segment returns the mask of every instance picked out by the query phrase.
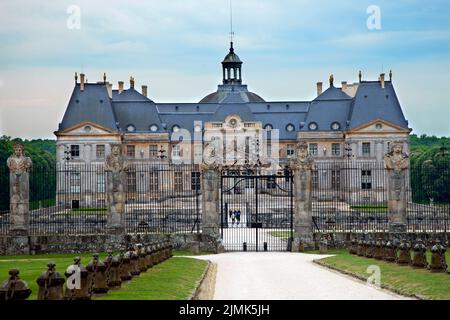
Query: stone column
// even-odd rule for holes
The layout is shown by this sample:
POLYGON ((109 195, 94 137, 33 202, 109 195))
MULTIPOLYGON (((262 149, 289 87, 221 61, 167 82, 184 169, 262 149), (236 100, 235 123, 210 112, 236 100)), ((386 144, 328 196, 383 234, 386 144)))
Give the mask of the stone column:
POLYGON ((206 168, 202 173, 202 232, 203 234, 217 238, 220 238, 220 232, 219 228, 220 220, 220 197, 219 193, 220 185, 220 171, 216 169, 210 168, 206 168))
POLYGON ((10 236, 8 240, 6 254, 14 255, 19 254, 29 254, 30 250, 29 239, 29 172, 32 166, 32 160, 28 157, 24 156, 24 146, 18 143, 14 145, 14 153, 7 159, 7 163, 10 173, 10 205, 9 220, 10 224, 9 233, 10 236))
POLYGON ((406 232, 406 226, 407 222, 406 218, 407 204, 406 192, 407 186, 407 171, 409 167, 409 158, 403 151, 403 142, 393 142, 391 145, 391 151, 384 156, 384 162, 388 177, 388 197, 389 231, 391 233, 397 234, 406 232))
POLYGON ((108 215, 107 224, 108 233, 114 235, 119 235, 124 233, 124 218, 125 212, 126 190, 128 165, 122 153, 122 146, 119 144, 115 144, 111 146, 111 154, 106 159, 105 167, 106 177, 106 194, 108 215))
POLYGON ((29 224, 29 172, 33 163, 30 158, 24 156, 24 147, 20 144, 14 144, 14 154, 7 159, 7 164, 10 171, 10 234, 13 236, 28 236, 29 224))
POLYGON ((292 251, 297 252, 307 249, 314 249, 312 212, 312 185, 311 181, 312 177, 313 159, 309 154, 307 143, 299 143, 296 147, 296 158, 291 162, 290 166, 293 171, 294 187, 293 193, 294 199, 294 239, 292 249, 292 251))
POLYGON ((202 208, 202 231, 201 242, 202 250, 217 253, 224 251, 221 243, 220 230, 220 189, 221 167, 219 148, 212 141, 205 144, 203 152, 203 162, 201 166, 202 176, 201 182, 202 196, 201 206, 202 208))

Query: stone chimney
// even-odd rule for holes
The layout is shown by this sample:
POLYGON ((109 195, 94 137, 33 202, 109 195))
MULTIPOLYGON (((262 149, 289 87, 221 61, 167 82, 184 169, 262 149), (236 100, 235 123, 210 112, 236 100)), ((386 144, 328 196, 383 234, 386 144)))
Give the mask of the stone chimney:
POLYGON ((130 76, 130 88, 134 88, 135 81, 133 77, 130 76))
POLYGON ((80 91, 84 91, 85 81, 85 75, 84 73, 80 73, 80 91))
POLYGON ((347 81, 343 81, 341 82, 342 90, 347 90, 348 84, 347 86, 347 81))
POLYGON ((147 85, 142 85, 142 95, 146 97, 147 97, 147 89, 148 89, 147 85))
POLYGON ((119 94, 123 92, 124 84, 124 82, 123 81, 119 81, 118 84, 118 90, 119 94))
POLYGON ((321 82, 317 82, 317 96, 321 95, 323 90, 323 83, 321 82))
POLYGON ((108 95, 111 99, 112 97, 112 85, 111 83, 107 83, 107 85, 106 83, 108 95))
POLYGON ((385 74, 383 73, 381 74, 380 75, 380 80, 381 88, 383 88, 384 90, 385 86, 385 74))

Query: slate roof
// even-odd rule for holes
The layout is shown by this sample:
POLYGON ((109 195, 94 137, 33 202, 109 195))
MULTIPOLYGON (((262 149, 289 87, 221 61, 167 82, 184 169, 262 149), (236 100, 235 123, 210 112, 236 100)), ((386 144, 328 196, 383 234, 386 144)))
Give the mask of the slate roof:
POLYGON ((189 130, 193 137, 194 131, 194 121, 223 121, 228 115, 236 114, 244 121, 260 121, 264 127, 268 123, 275 129, 279 129, 279 136, 281 140, 295 140, 299 131, 309 131, 308 123, 315 122, 318 126, 317 131, 332 131, 331 124, 338 121, 341 130, 351 129, 377 119, 383 119, 406 129, 408 125, 401 108, 392 83, 387 80, 384 90, 378 81, 364 81, 360 83, 354 98, 347 95, 338 88, 330 87, 318 97, 312 101, 298 101, 270 102, 249 99, 245 101, 235 95, 249 94, 245 85, 231 85, 219 86, 220 95, 225 97, 219 102, 206 102, 202 101, 198 103, 155 103, 133 89, 124 90, 120 95, 115 89, 110 99, 105 84, 85 84, 85 91, 80 91, 79 83, 75 87, 59 129, 64 130, 82 122, 92 122, 115 131, 126 131, 127 125, 132 125, 136 128, 136 132, 150 132, 150 126, 155 123, 158 127, 158 132, 171 132, 174 125, 189 130), (288 124, 292 124, 296 130, 290 132, 286 130, 288 124), (235 86, 234 90, 230 90, 229 86, 235 86))
POLYGON ((59 126, 59 130, 64 130, 84 122, 91 122, 115 131, 118 129, 116 122, 115 110, 112 105, 112 101, 109 96, 106 86, 103 84, 85 84, 83 92, 80 89, 80 84, 76 84, 73 91, 62 121, 59 126))

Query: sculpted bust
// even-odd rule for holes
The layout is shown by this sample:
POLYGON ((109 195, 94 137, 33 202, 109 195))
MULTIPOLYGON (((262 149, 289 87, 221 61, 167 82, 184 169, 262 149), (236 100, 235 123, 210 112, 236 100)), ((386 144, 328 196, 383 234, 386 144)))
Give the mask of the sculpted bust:
POLYGON ((290 165, 293 170, 300 170, 302 171, 311 170, 313 166, 314 161, 311 155, 309 154, 308 147, 307 143, 301 142, 296 145, 296 156, 292 161, 291 159, 290 165))
POLYGON ((23 173, 27 172, 31 169, 32 163, 31 159, 28 157, 24 156, 24 147, 22 144, 16 143, 14 146, 14 152, 7 160, 7 165, 11 172, 17 175, 21 175, 23 173))
POLYGON ((390 170, 393 170, 397 172, 401 171, 408 168, 409 164, 408 157, 404 152, 403 154, 403 144, 404 143, 396 141, 398 142, 393 142, 391 149, 391 151, 385 155, 384 159, 385 167, 390 170))
POLYGON ((205 144, 203 151, 203 161, 201 166, 203 170, 219 170, 220 168, 220 158, 217 149, 216 143, 214 141, 210 141, 205 144))
POLYGON ((126 162, 122 156, 122 150, 121 145, 117 144, 113 144, 111 147, 111 154, 107 157, 105 166, 105 170, 108 171, 114 172, 118 172, 126 170, 127 166, 126 162))

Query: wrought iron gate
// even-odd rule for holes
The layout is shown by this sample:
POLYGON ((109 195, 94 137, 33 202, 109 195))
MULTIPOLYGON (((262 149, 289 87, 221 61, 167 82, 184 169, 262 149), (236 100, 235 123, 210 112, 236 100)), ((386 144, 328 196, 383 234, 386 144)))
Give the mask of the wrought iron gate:
POLYGON ((221 235, 224 246, 227 251, 285 251, 289 249, 293 235, 293 182, 291 170, 272 175, 263 175, 250 170, 229 170, 222 173, 221 178, 221 235))

